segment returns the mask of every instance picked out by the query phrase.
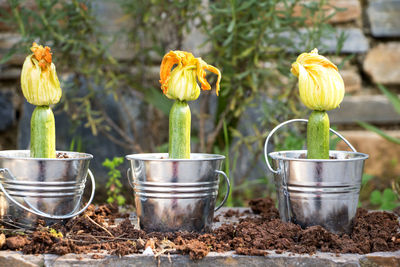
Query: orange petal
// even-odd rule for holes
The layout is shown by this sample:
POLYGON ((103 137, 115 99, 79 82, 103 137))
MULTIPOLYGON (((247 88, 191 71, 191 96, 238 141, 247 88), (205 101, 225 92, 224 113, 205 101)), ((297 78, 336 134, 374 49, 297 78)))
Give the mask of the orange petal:
POLYGON ((187 66, 185 65, 195 64, 195 59, 193 55, 191 53, 183 51, 169 51, 163 58, 160 69, 160 81, 163 92, 165 95, 168 91, 168 84, 172 67, 177 64, 181 66, 187 66))
POLYGON ((163 58, 160 69, 160 79, 161 87, 163 91, 164 94, 166 94, 168 90, 168 82, 170 75, 172 67, 176 64, 180 63, 180 59, 177 56, 175 52, 171 51, 170 52, 166 54, 163 58))
POLYGON ((204 61, 200 58, 195 58, 192 53, 187 52, 183 51, 169 51, 163 58, 160 69, 160 78, 161 88, 166 95, 168 91, 168 84, 170 79, 171 71, 174 65, 178 64, 180 66, 178 67, 196 66, 196 74, 199 81, 203 90, 210 90, 211 86, 206 79, 206 70, 210 71, 218 75, 216 86, 216 94, 218 95, 220 87, 221 74, 219 70, 213 66, 209 65, 204 61))
POLYGON ((197 62, 197 75, 198 79, 201 84, 201 88, 204 90, 210 90, 211 88, 210 84, 208 82, 205 77, 206 77, 205 66, 207 65, 200 57, 197 62))
POLYGON ((34 42, 32 45, 31 50, 34 54, 34 57, 39 61, 39 65, 43 70, 47 68, 50 64, 52 61, 52 56, 50 47, 46 46, 44 49, 42 45, 38 45, 38 44, 34 42))
POLYGON ((219 92, 219 87, 221 78, 221 74, 219 70, 215 67, 211 65, 208 64, 200 58, 198 58, 197 65, 197 73, 198 79, 201 84, 203 90, 210 90, 211 88, 210 84, 208 82, 205 77, 206 77, 206 73, 205 70, 207 70, 214 73, 218 75, 218 78, 216 84, 216 92, 217 96, 219 92))
POLYGON ((51 63, 52 61, 52 53, 49 51, 51 51, 50 47, 46 46, 45 48, 44 55, 44 59, 45 59, 47 63, 51 63))
POLYGON ((206 64, 208 65, 204 66, 206 67, 204 68, 211 72, 212 72, 218 76, 217 78, 216 87, 216 94, 218 97, 220 86, 221 74, 219 70, 215 67, 211 65, 206 64))

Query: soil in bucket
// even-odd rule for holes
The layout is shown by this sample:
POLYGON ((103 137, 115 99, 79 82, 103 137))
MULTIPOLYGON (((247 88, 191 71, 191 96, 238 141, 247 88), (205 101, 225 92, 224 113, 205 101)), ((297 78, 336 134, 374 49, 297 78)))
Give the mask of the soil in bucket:
POLYGON ((155 255, 166 254, 189 254, 191 259, 201 259, 211 251, 221 252, 234 250, 237 254, 254 255, 268 255, 267 250, 275 250, 278 254, 285 251, 312 254, 317 251, 337 253, 355 253, 362 254, 379 251, 393 251, 400 250, 400 227, 398 217, 395 213, 383 212, 369 212, 364 209, 358 209, 352 234, 336 235, 319 226, 314 226, 304 229, 294 223, 285 223, 280 220, 278 212, 272 199, 254 199, 248 203, 252 211, 239 212, 235 210, 229 210, 216 218, 223 224, 210 233, 202 234, 187 232, 161 233, 149 233, 136 229, 129 218, 129 214, 119 214, 116 207, 109 205, 103 205, 98 207, 90 206, 86 212, 63 225, 59 224, 54 225, 50 228, 39 225, 35 231, 2 231, 7 234, 0 237, 0 245, 2 249, 19 250, 29 254, 52 253, 61 255, 69 253, 93 253, 93 258, 103 258, 105 253, 121 256, 134 253, 142 253, 149 246, 155 255), (236 221, 232 222, 234 216, 236 221))

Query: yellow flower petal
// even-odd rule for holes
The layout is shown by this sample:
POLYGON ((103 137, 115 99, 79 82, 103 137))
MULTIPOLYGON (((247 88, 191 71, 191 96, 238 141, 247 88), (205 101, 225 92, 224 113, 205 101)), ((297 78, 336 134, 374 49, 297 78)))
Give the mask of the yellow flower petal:
POLYGON ((318 51, 315 49, 309 53, 302 53, 292 65, 291 71, 299 80, 299 88, 300 98, 305 106, 313 110, 325 111, 337 108, 343 99, 344 95, 344 85, 343 80, 338 71, 337 67, 325 57, 318 55, 318 51))
POLYGON ((55 65, 51 61, 51 57, 50 48, 44 48, 34 43, 31 49, 34 53, 26 57, 23 66, 21 74, 21 85, 23 93, 28 102, 38 106, 55 104, 58 103, 62 95, 62 91, 60 87, 60 83, 57 77, 55 65))

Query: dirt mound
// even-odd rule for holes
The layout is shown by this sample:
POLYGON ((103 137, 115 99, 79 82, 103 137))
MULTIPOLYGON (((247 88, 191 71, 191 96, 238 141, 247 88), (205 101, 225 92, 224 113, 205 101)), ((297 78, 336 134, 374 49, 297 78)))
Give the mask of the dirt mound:
MULTIPOLYGON (((229 210, 222 216, 229 217, 241 215, 239 222, 234 224, 224 224, 210 233, 202 234, 185 232, 167 233, 148 233, 135 229, 127 215, 119 214, 117 208, 109 205, 102 205, 97 208, 90 206, 86 212, 63 225, 59 224, 54 225, 50 228, 41 225, 33 232, 27 232, 23 235, 19 234, 8 234, 3 249, 21 250, 25 253, 33 254, 52 253, 61 255, 69 253, 87 253, 106 252, 110 254, 123 256, 129 254, 147 252, 155 256, 166 253, 189 254, 191 259, 201 259, 211 251, 221 252, 234 250, 237 254, 252 255, 267 255, 266 250, 274 250, 278 253, 285 251, 313 254, 317 251, 339 253, 358 253, 362 254, 379 251, 394 251, 400 249, 400 228, 398 217, 394 214, 386 212, 369 212, 363 209, 358 210, 351 235, 336 235, 319 226, 314 226, 304 229, 295 224, 280 221, 278 212, 271 198, 251 200, 249 204, 254 214, 238 213, 234 210, 229 210), (120 223, 115 224, 116 218, 124 218, 120 223)), ((92 258, 101 258, 101 255, 94 254, 92 258)))

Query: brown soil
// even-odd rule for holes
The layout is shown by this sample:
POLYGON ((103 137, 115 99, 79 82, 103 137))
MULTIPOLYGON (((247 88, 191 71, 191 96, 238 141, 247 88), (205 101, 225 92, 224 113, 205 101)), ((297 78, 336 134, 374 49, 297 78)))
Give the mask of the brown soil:
POLYGON ((313 254, 317 251, 337 253, 358 253, 362 254, 379 251, 393 251, 400 250, 400 227, 398 218, 394 213, 380 212, 368 212, 362 208, 358 210, 352 234, 334 235, 318 225, 303 229, 295 224, 280 221, 278 212, 275 207, 274 201, 268 198, 252 200, 249 204, 254 214, 239 213, 234 210, 228 210, 225 214, 220 216, 229 217, 233 216, 240 217, 239 222, 234 224, 224 224, 211 233, 201 234, 185 232, 167 233, 148 233, 135 229, 128 217, 118 214, 116 207, 105 205, 95 208, 91 205, 86 212, 63 225, 59 224, 54 225, 50 228, 39 225, 36 231, 27 233, 23 235, 8 234, 3 249, 21 250, 28 254, 51 253, 62 255, 68 253, 95 253, 92 258, 101 258, 105 256, 96 254, 104 252, 121 256, 134 253, 142 253, 148 246, 157 255, 168 253, 188 254, 191 259, 201 259, 211 251, 221 252, 234 250, 237 254, 252 255, 267 255, 267 250, 275 250, 278 254, 284 251, 313 254), (118 224, 114 224, 115 218, 127 217, 118 224))
POLYGON ((68 154, 63 152, 58 152, 56 156, 56 158, 69 158, 68 154))

